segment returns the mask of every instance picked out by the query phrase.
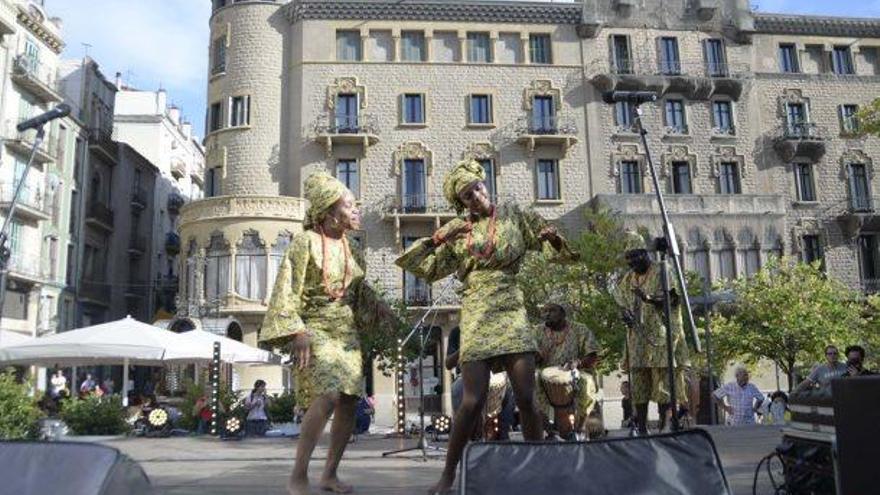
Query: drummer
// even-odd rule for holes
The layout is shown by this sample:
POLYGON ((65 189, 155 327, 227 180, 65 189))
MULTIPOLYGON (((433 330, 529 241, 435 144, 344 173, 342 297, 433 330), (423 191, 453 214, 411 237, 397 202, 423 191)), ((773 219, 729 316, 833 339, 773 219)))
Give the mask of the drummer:
POLYGON ((549 402, 540 382, 540 373, 546 367, 561 367, 566 370, 580 369, 578 381, 577 394, 575 398, 575 420, 573 426, 566 417, 555 427, 564 438, 572 429, 579 433, 584 432, 588 417, 595 407, 597 400, 598 389, 594 374, 598 359, 599 348, 592 331, 583 325, 568 319, 570 311, 564 303, 553 301, 543 307, 544 322, 536 327, 536 338, 539 347, 538 368, 539 383, 536 394, 539 410, 545 417, 544 425, 549 425, 549 418, 554 418, 555 412, 549 402))

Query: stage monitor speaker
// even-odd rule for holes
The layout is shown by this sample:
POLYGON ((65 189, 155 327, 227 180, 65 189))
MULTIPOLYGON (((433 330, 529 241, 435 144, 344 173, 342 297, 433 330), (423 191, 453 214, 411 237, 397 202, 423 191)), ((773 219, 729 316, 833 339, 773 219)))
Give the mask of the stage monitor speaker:
POLYGON ((838 495, 877 493, 877 459, 880 459, 880 429, 877 424, 878 412, 880 408, 880 376, 863 376, 832 380, 832 389, 836 443, 836 473, 837 491, 838 495))
POLYGON ((140 465, 116 449, 96 444, 77 442, 0 442, 0 492, 18 495, 62 494, 67 495, 146 495, 155 493, 147 476, 140 465))
POLYGON ((474 443, 468 446, 464 454, 461 493, 465 495, 528 495, 547 494, 570 495, 644 494, 659 495, 727 495, 731 493, 712 439, 706 431, 697 429, 678 433, 632 438, 618 438, 588 442, 548 442, 544 443, 506 442, 474 443))

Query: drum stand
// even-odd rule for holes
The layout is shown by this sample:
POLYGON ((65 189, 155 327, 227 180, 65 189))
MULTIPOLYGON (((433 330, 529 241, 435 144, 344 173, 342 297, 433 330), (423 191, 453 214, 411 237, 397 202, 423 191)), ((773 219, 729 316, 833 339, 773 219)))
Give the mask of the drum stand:
POLYGON ((421 451, 421 460, 427 463, 429 451, 439 454, 445 454, 446 449, 430 444, 425 432, 424 371, 423 366, 426 342, 430 336, 436 316, 436 308, 439 302, 451 288, 454 277, 450 277, 440 292, 440 296, 434 299, 431 305, 414 326, 399 346, 403 347, 418 331, 419 339, 419 404, 420 428, 419 437, 415 446, 398 450, 383 452, 382 457, 417 451, 421 451), (425 327, 424 322, 431 313, 434 313, 430 326, 425 327))

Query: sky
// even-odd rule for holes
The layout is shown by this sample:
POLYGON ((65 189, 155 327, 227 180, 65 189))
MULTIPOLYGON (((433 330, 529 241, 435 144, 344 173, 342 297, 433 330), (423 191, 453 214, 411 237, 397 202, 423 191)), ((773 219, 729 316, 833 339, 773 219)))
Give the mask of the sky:
MULTIPOLYGON (((59 17, 63 20, 64 57, 78 59, 87 53, 99 63, 105 76, 112 80, 117 72, 121 72, 126 84, 145 90, 155 90, 162 86, 167 92, 169 101, 181 108, 184 116, 193 123, 196 134, 203 137, 209 37, 208 23, 211 7, 211 0, 44 0, 49 17, 59 17)), ((802 14, 819 14, 858 17, 880 17, 880 0, 752 0, 753 7, 762 12, 778 12, 802 14)))

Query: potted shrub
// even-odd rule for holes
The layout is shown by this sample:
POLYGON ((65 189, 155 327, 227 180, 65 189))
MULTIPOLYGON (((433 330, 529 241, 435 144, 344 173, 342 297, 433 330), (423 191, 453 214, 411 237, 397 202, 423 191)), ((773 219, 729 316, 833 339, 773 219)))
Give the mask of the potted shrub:
POLYGON ((38 407, 35 399, 29 395, 29 388, 27 384, 17 382, 13 373, 3 372, 0 376, 0 439, 9 440, 15 440, 36 439, 39 434, 39 420, 44 416, 38 407))
POLYGON ((127 433, 130 427, 126 421, 124 408, 123 408, 120 395, 104 396, 105 397, 89 396, 82 399, 65 400, 60 417, 75 435, 119 435, 127 433))

